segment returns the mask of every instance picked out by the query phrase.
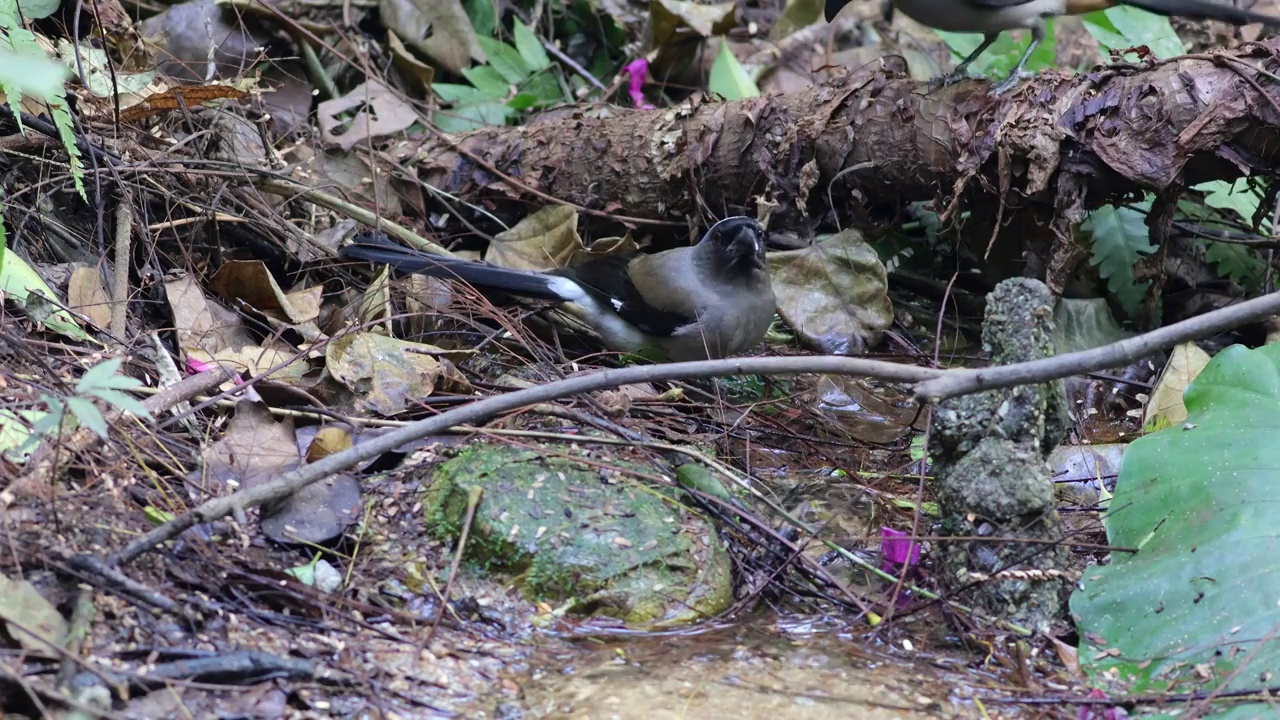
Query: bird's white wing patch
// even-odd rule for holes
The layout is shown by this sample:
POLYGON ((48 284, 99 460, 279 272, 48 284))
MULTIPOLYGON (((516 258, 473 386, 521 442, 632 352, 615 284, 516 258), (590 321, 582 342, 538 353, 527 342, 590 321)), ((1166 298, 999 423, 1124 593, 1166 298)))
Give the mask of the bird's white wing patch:
POLYGON ((589 296, 579 284, 568 278, 553 276, 546 276, 548 279, 548 287, 565 301, 574 302, 581 302, 589 296))

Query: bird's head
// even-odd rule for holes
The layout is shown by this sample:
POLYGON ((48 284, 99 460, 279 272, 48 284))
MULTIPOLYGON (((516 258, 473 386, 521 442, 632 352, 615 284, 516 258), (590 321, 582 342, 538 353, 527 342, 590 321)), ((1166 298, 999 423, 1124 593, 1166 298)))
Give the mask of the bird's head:
POLYGON ((717 259, 736 269, 764 269, 765 261, 764 228, 755 220, 745 216, 735 216, 721 220, 713 225, 703 237, 702 242, 709 243, 717 259))

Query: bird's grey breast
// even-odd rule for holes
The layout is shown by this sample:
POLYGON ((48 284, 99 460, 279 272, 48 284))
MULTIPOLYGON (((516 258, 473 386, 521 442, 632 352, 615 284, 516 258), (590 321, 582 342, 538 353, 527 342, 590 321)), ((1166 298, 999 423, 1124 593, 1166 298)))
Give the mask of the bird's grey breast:
POLYGON ((698 323, 682 328, 673 335, 679 345, 690 345, 688 351, 701 353, 713 358, 735 355, 749 349, 761 340, 771 324, 776 304, 766 271, 756 270, 749 279, 739 278, 737 282, 711 281, 704 286, 698 304, 698 323))
POLYGON ((932 28, 954 32, 981 32, 986 33, 1019 28, 1033 28, 1043 23, 1043 18, 1063 14, 1066 9, 1066 0, 1028 0, 1020 2, 984 4, 970 0, 896 0, 896 7, 915 21, 932 28))

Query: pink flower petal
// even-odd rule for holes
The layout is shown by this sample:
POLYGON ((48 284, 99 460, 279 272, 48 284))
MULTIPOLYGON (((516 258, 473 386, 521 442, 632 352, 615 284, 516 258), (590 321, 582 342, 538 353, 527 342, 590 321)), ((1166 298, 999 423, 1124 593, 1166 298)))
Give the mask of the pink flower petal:
POLYGON ((910 542, 910 534, 883 526, 881 532, 882 537, 881 550, 882 556, 886 564, 891 563, 896 566, 910 566, 919 563, 921 553, 919 544, 910 542))
POLYGON ((625 70, 629 76, 629 88, 628 93, 632 101, 638 108, 651 111, 655 107, 646 101, 642 92, 642 86, 647 81, 648 67, 648 61, 644 58, 639 58, 626 65, 625 70))

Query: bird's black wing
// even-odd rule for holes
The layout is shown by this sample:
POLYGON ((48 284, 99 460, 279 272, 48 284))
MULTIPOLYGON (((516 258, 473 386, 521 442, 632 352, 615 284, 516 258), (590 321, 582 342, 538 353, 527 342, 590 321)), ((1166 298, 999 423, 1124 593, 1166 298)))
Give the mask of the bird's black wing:
POLYGON ((648 302, 633 282, 628 268, 632 255, 614 255, 595 259, 572 267, 557 270, 553 273, 570 278, 610 307, 624 320, 646 334, 655 337, 669 337, 679 328, 695 322, 697 318, 687 314, 659 309, 648 302))

